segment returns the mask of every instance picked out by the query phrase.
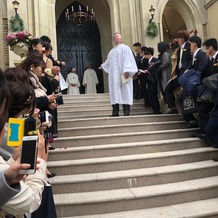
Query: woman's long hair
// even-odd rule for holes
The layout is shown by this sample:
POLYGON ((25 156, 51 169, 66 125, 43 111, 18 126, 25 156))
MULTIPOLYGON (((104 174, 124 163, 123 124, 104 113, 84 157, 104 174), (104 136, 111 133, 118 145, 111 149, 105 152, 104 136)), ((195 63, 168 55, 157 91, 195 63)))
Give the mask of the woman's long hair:
POLYGON ((16 81, 18 82, 9 82, 8 84, 10 88, 11 100, 11 105, 9 109, 9 117, 15 117, 19 114, 25 109, 29 110, 28 113, 32 113, 32 111, 35 107, 35 95, 34 88, 30 85, 22 82, 16 81))

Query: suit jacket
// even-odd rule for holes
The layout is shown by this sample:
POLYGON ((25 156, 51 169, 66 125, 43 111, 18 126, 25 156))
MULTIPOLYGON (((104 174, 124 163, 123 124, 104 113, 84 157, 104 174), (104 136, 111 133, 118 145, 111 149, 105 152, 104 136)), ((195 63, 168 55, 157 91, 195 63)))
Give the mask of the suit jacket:
POLYGON ((218 54, 217 54, 214 60, 210 61, 210 75, 212 75, 218 73, 218 54))
POLYGON ((196 55, 194 61, 194 62, 191 67, 190 69, 195 69, 193 70, 200 71, 202 74, 205 71, 208 63, 208 60, 205 53, 204 54, 203 50, 199 50, 196 55))
MULTIPOLYGON (((138 69, 146 70, 149 66, 148 59, 144 58, 140 58, 142 59, 138 62, 138 69)), ((142 82, 146 82, 147 80, 147 74, 142 73, 139 77, 140 81, 142 82)))
POLYGON ((0 172, 0 197, 1 195, 0 202, 0 208, 6 203, 13 197, 17 194, 18 194, 21 188, 20 185, 20 183, 18 183, 12 186, 10 186, 6 183, 4 175, 5 171, 1 171, 3 172, 0 172))
POLYGON ((218 73, 218 54, 217 54, 214 60, 208 60, 207 66, 205 70, 202 74, 202 80, 207 77, 212 75, 218 73))
POLYGON ((192 57, 190 49, 190 43, 186 42, 184 47, 183 50, 181 64, 182 62, 182 67, 183 68, 179 69, 180 53, 181 47, 179 50, 178 48, 177 55, 177 60, 176 75, 179 77, 183 72, 184 74, 185 70, 190 69, 190 68, 192 64, 192 57))

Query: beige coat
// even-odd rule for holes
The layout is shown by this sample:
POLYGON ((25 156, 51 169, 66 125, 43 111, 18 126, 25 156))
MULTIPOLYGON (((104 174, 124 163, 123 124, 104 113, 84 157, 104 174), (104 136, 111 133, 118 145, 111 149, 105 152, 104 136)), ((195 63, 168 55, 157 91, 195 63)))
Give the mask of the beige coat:
MULTIPOLYGON (((7 214, 12 214, 17 218, 23 217, 23 214, 27 213, 31 213, 38 209, 41 203, 43 189, 47 181, 46 172, 46 168, 47 166, 45 161, 41 159, 40 160, 40 164, 38 164, 39 168, 34 175, 30 175, 26 178, 25 182, 23 181, 20 182, 21 186, 21 188, 20 192, 16 195, 3 206, 0 212, 0 218, 2 218, 7 214)), ((5 171, 14 160, 10 159, 7 163, 1 156, 0 158, 0 172, 5 171)))

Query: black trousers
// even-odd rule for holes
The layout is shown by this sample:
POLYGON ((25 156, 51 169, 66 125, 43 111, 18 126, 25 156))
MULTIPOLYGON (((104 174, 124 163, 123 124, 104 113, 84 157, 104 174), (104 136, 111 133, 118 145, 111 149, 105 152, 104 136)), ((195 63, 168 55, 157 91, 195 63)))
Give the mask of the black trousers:
POLYGON ((145 78, 141 78, 143 79, 140 79, 141 84, 141 88, 142 96, 144 100, 144 105, 147 106, 151 106, 149 97, 148 84, 148 80, 145 78))
POLYGON ((148 91, 150 102, 150 104, 152 108, 154 113, 159 113, 160 111, 160 106, 158 96, 158 85, 157 81, 148 81, 148 91))
POLYGON ((178 83, 178 79, 176 78, 173 80, 166 86, 165 91, 165 95, 166 103, 168 104, 168 108, 176 108, 175 101, 174 91, 179 87, 180 87, 180 84, 178 83))
POLYGON ((198 107, 199 121, 200 131, 201 133, 205 133, 205 129, 208 122, 210 116, 209 114, 212 110, 214 106, 214 103, 198 103, 198 107))

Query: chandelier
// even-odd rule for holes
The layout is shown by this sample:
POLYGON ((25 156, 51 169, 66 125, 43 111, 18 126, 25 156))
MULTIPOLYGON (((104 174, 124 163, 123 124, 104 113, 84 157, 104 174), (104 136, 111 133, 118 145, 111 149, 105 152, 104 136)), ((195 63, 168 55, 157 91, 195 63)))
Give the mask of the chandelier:
POLYGON ((86 11, 81 9, 83 8, 79 4, 78 11, 76 11, 74 10, 74 6, 71 6, 71 11, 70 13, 68 8, 67 8, 65 13, 66 21, 71 22, 77 25, 84 25, 91 22, 95 22, 95 13, 92 8, 90 13, 88 6, 86 6, 86 11))

